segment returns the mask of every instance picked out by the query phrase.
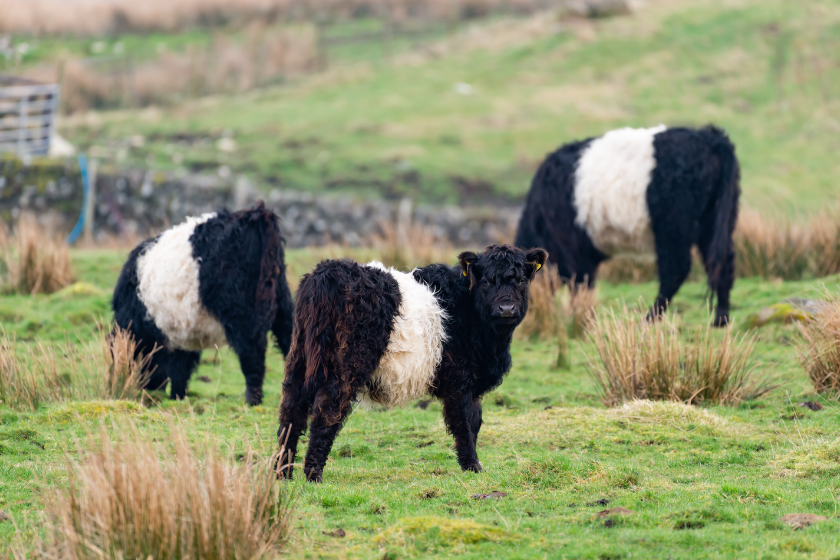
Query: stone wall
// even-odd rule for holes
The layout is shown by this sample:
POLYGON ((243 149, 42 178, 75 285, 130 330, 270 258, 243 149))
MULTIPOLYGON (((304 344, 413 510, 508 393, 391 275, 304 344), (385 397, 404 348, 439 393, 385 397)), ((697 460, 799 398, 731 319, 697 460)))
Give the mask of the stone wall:
MULTIPOLYGON (((102 238, 118 235, 145 236, 182 221, 185 217, 213 211, 221 207, 242 208, 262 199, 281 216, 283 230, 289 247, 318 246, 333 243, 354 246, 369 244, 371 238, 397 222, 404 224, 408 221, 427 227, 437 237, 457 246, 481 247, 491 242, 511 241, 520 208, 509 206, 480 207, 438 206, 415 205, 408 199, 398 202, 359 199, 353 197, 315 196, 309 193, 276 189, 263 189, 242 177, 222 179, 216 175, 189 175, 180 177, 170 174, 151 171, 117 171, 105 169, 96 174, 93 235, 102 238)), ((7 223, 13 223, 23 210, 35 213, 43 223, 49 223, 61 231, 69 231, 76 224, 82 209, 83 193, 78 165, 75 161, 37 160, 27 167, 15 158, 2 158, 0 162, 0 218, 7 223)))

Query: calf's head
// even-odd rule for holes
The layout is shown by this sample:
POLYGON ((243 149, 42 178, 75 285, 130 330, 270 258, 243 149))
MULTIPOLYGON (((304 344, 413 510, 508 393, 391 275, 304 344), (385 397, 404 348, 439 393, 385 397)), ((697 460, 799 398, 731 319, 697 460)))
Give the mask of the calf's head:
POLYGON ((475 312, 480 320, 498 332, 511 330, 520 324, 528 310, 529 286, 536 273, 545 263, 548 254, 542 249, 532 249, 527 251, 508 245, 490 245, 482 253, 464 252, 458 256, 463 276, 468 277, 475 312))

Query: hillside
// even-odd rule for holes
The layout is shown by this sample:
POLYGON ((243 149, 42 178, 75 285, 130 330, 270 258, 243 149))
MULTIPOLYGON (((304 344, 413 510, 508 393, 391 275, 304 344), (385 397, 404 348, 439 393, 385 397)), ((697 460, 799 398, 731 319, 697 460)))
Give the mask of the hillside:
POLYGON ((739 149, 746 203, 759 209, 795 213, 820 209, 837 189, 840 99, 834 94, 840 85, 840 3, 834 0, 817 0, 803 4, 774 0, 650 1, 630 16, 594 21, 557 18, 546 14, 526 19, 498 20, 465 30, 440 42, 395 56, 388 65, 377 59, 333 64, 329 71, 248 95, 206 98, 175 107, 70 117, 64 125, 65 134, 85 148, 94 143, 120 155, 120 164, 200 170, 226 165, 279 187, 314 191, 345 190, 379 196, 411 195, 426 200, 466 201, 497 196, 516 199, 526 192, 531 174, 546 153, 564 142, 623 126, 719 124, 728 130, 739 149), (218 139, 224 135, 233 136, 235 151, 220 151, 218 139))

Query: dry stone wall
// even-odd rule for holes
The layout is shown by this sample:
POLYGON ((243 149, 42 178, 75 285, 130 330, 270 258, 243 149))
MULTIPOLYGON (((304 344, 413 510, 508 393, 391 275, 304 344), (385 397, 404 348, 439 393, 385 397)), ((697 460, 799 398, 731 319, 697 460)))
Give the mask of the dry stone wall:
MULTIPOLYGON (((521 208, 513 206, 436 206, 414 205, 408 200, 398 201, 368 200, 347 196, 316 196, 309 193, 276 189, 262 189, 244 177, 223 179, 215 175, 190 175, 179 177, 172 174, 150 171, 103 171, 97 174, 94 202, 94 235, 100 237, 119 235, 145 236, 182 221, 185 217, 214 211, 221 207, 242 208, 262 199, 281 216, 283 230, 289 247, 319 246, 332 243, 353 246, 365 245, 385 227, 407 219, 430 229, 437 238, 447 240, 455 246, 481 247, 491 242, 511 241, 521 208)), ((36 160, 27 166, 15 158, 2 158, 0 162, 0 219, 12 225, 23 211, 35 213, 41 221, 63 231, 71 230, 82 211, 83 193, 80 171, 75 161, 36 160)))

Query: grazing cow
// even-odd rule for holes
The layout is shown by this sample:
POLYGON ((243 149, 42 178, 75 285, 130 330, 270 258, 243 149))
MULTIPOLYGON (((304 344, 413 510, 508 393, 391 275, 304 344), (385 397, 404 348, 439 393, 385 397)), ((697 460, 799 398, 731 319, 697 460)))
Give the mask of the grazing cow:
POLYGON ((648 317, 655 318, 663 312, 690 272, 692 246, 698 246, 703 258, 711 291, 718 295, 714 325, 723 326, 729 322, 729 295, 734 282, 734 253, 732 237, 737 218, 739 193, 739 168, 733 145, 722 130, 711 125, 700 129, 679 128, 621 129, 611 131, 600 137, 567 144, 548 156, 536 173, 517 232, 515 244, 520 247, 539 245, 548 250, 562 277, 593 285, 600 262, 620 253, 654 253, 657 259, 661 289, 648 317))
POLYGON ((226 210, 191 218, 156 237, 145 241, 133 250, 118 279, 112 302, 116 325, 130 331, 137 342, 137 351, 146 354, 156 346, 163 348, 152 355, 150 366, 152 373, 146 388, 157 389, 171 381, 171 398, 185 398, 189 378, 200 361, 200 351, 229 343, 238 356, 247 385, 246 402, 252 405, 261 404, 268 330, 274 332, 279 350, 288 355, 293 323, 293 302, 285 277, 283 239, 276 215, 260 202, 254 208, 233 213, 226 210))
POLYGON ((357 399, 394 407, 428 394, 442 400, 446 426, 455 439, 457 458, 462 469, 477 472, 482 470, 476 451, 476 441, 482 422, 481 397, 499 385, 511 366, 510 346, 513 332, 528 310, 529 284, 548 256, 542 249, 521 250, 508 245, 491 245, 479 254, 464 252, 459 257, 460 266, 432 265, 406 273, 383 267, 378 261, 363 265, 347 260, 324 261, 302 279, 298 292, 295 327, 286 367, 278 437, 289 454, 284 458, 283 475, 290 478, 298 441, 311 416, 308 450, 303 469, 309 481, 320 482, 332 444, 357 399))

